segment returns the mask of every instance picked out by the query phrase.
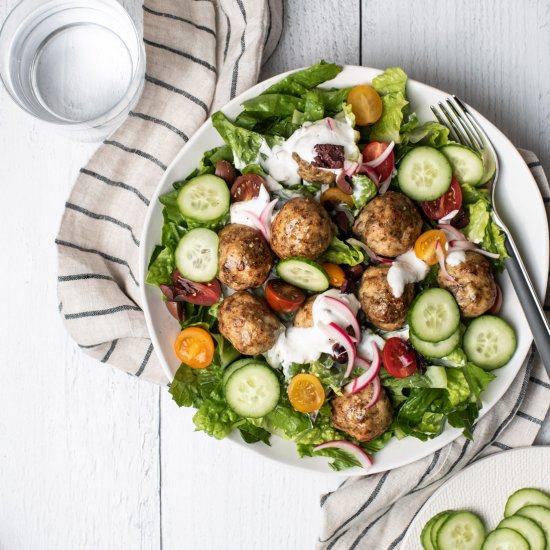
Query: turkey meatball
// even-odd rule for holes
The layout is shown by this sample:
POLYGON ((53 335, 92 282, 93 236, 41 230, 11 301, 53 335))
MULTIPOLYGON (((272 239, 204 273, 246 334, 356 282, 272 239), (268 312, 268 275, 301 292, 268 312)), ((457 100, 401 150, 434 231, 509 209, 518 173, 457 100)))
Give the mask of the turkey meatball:
POLYGON ((395 257, 404 253, 412 247, 422 230, 422 220, 416 208, 409 198, 401 193, 389 191, 382 195, 378 195, 363 208, 353 226, 353 233, 363 242, 378 255, 389 257, 395 257))
POLYGON ((309 328, 313 326, 313 315, 312 310, 314 302, 318 295, 315 295, 308 298, 304 304, 299 308, 294 318, 293 323, 294 327, 305 328, 309 328))
POLYGON ((299 197, 290 200, 284 205, 275 218, 272 225, 271 246, 276 255, 282 258, 301 257, 313 260, 319 257, 328 247, 331 241, 333 232, 330 218, 327 212, 318 202, 311 198, 299 197))
POLYGON ((219 329, 221 334, 230 341, 239 352, 246 355, 256 355, 268 351, 275 343, 283 327, 275 315, 269 308, 264 300, 246 291, 239 291, 224 299, 219 309, 218 315, 219 329))
POLYGON ((265 281, 273 266, 272 254, 266 241, 259 230, 240 224, 228 224, 219 233, 219 244, 218 277, 222 283, 235 290, 242 290, 261 286, 265 281))
POLYGON ((362 309, 370 322, 378 328, 385 330, 396 330, 402 327, 406 320, 409 306, 414 294, 414 284, 406 284, 403 293, 399 298, 394 296, 387 279, 388 272, 390 268, 389 263, 367 267, 362 277, 359 292, 359 297, 362 309))
POLYGON ((383 434, 389 427, 392 421, 392 409, 390 401, 382 387, 378 401, 372 407, 366 408, 373 395, 373 385, 369 384, 362 390, 354 394, 346 394, 334 397, 331 401, 332 411, 332 423, 334 427, 347 433, 361 442, 369 441, 383 434))
POLYGON ((440 287, 448 289, 454 296, 464 316, 468 318, 476 317, 481 315, 491 308, 495 301, 497 294, 496 286, 489 261, 481 254, 471 251, 465 251, 465 261, 453 266, 446 261, 446 267, 450 276, 454 278, 455 282, 448 280, 440 270, 438 274, 438 283, 440 287))

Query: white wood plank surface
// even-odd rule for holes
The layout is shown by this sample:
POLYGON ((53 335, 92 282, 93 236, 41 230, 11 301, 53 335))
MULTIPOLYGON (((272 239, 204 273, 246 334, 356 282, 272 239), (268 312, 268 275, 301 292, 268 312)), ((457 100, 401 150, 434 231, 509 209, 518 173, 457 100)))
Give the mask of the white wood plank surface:
MULTIPOLYGON (((47 549, 234 549, 299 550, 313 548, 318 532, 320 494, 336 486, 337 480, 292 470, 261 459, 242 448, 193 432, 189 411, 177 409, 167 392, 86 358, 68 338, 57 313, 55 237, 63 206, 77 173, 97 145, 74 142, 33 121, 14 106, 2 89, 0 93, 0 237, 2 258, 0 280, 4 295, 0 326, 0 550, 47 549)), ((322 0, 286 0, 285 31, 278 49, 263 69, 263 77, 324 59, 380 67, 401 64, 412 77, 459 94, 498 124, 518 146, 533 148, 550 169, 550 76, 547 69, 550 58, 550 0, 456 0, 452 3, 433 0, 361 0, 322 0)), ((124 0, 124 4, 141 29, 141 1, 124 0)), ((1 22, 16 0, 0 0, 1 22)), ((550 443, 549 421, 538 441, 550 443)))

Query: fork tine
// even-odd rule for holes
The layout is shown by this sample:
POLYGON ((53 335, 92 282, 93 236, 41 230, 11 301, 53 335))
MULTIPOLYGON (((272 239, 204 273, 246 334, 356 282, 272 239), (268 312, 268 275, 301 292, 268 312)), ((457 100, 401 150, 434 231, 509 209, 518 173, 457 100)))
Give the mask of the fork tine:
POLYGON ((476 128, 472 124, 470 120, 466 111, 464 111, 457 103, 457 107, 452 101, 451 98, 447 98, 446 102, 449 106, 455 116, 457 123, 459 123, 464 132, 468 135, 469 140, 476 150, 480 150, 483 148, 484 144, 483 140, 478 138, 476 128))
POLYGON ((478 140, 482 145, 482 147, 487 143, 488 139, 484 132, 479 125, 475 119, 471 114, 466 106, 456 95, 451 95, 452 99, 454 102, 464 114, 468 120, 476 135, 478 140))
POLYGON ((454 141, 460 141, 454 130, 452 126, 449 126, 449 124, 443 117, 435 105, 431 105, 430 107, 434 115, 439 123, 444 126, 448 128, 450 137, 454 141))
POLYGON ((457 141, 471 148, 473 147, 467 136, 463 131, 461 127, 459 127, 455 121, 455 118, 452 114, 450 110, 443 102, 439 102, 438 105, 440 110, 444 115, 450 125, 453 129, 458 139, 457 141))

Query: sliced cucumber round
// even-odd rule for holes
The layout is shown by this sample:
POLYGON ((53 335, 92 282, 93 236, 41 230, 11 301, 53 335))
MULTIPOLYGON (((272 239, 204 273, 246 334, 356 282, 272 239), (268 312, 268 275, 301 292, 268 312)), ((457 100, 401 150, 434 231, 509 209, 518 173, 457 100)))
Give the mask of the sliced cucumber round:
POLYGON ((446 389, 448 386, 448 379, 445 367, 436 365, 430 365, 426 367, 426 371, 424 376, 429 382, 431 388, 439 388, 446 389))
POLYGON ((413 302, 409 311, 409 320, 410 332, 415 334, 413 335, 426 342, 438 343, 448 339, 457 331, 460 321, 460 311, 456 302, 453 296, 449 291, 438 288, 430 288, 420 293, 413 302))
POLYGON ((199 282, 208 282, 215 278, 218 268, 218 251, 219 239, 216 233, 210 229, 202 228, 197 228, 190 231, 180 239, 175 252, 175 260, 176 266, 182 276, 192 281, 199 282))
POLYGON ((433 526, 439 521, 444 521, 450 513, 445 511, 436 515, 429 520, 422 530, 420 538, 421 538, 421 543, 424 550, 436 550, 435 546, 432 543, 431 538, 431 534, 433 526))
POLYGON ((245 357, 247 358, 242 358, 235 361, 226 367, 223 374, 223 383, 224 385, 232 374, 237 370, 249 364, 254 363, 265 364, 265 362, 259 361, 252 357, 245 357))
POLYGON ((177 203, 180 211, 184 217, 201 222, 207 222, 217 220, 229 210, 230 194, 226 181, 221 178, 210 174, 206 174, 192 179, 182 187, 177 196, 177 203))
POLYGON ((504 516, 506 517, 511 516, 517 512, 517 511, 525 506, 532 505, 534 504, 543 506, 550 509, 550 496, 547 494, 535 488, 522 488, 513 493, 508 499, 505 507, 504 516))
POLYGON ((440 550, 481 550, 485 537, 485 528, 479 517, 472 513, 467 511, 453 513, 442 525, 437 534, 437 548, 440 550))
POLYGON ((467 183, 475 186, 480 184, 484 174, 484 166, 481 157, 471 149, 465 146, 456 144, 443 146, 440 150, 445 156, 451 164, 453 173, 460 183, 467 183))
POLYGON ((489 533, 481 548, 483 550, 530 550, 529 544, 525 538, 515 530, 508 528, 500 528, 500 527, 489 533))
POLYGON ((452 511, 445 511, 438 515, 433 524, 430 534, 430 541, 434 549, 436 550, 438 549, 437 542, 437 536, 441 526, 456 512, 452 511))
POLYGON ((423 201, 433 200, 438 198, 448 191, 452 177, 452 168, 446 157, 436 148, 425 146, 420 146, 412 149, 404 156, 399 165, 397 176, 400 189, 406 195, 414 200, 423 201))
POLYGON ((461 337, 461 331, 459 327, 448 339, 433 343, 419 339, 412 331, 409 335, 411 344, 421 354, 429 358, 441 358, 448 355, 460 345, 461 337))
POLYGON ((546 540, 544 532, 536 522, 529 518, 515 515, 506 518, 499 523, 498 528, 507 528, 515 530, 526 539, 529 544, 531 550, 546 550, 546 540))
POLYGON ((488 315, 484 315, 473 320, 466 330, 463 339, 463 347, 468 359, 477 365, 485 369, 490 370, 504 366, 510 360, 516 349, 517 344, 515 331, 508 323, 499 317, 488 315))
POLYGON ((550 509, 540 505, 529 505, 522 508, 516 512, 516 515, 529 518, 536 522, 542 529, 544 532, 548 544, 550 541, 550 509))
POLYGON ((329 279, 327 274, 323 267, 317 263, 303 258, 289 258, 280 261, 275 268, 278 276, 285 281, 298 287, 313 292, 322 292, 328 289, 329 285, 329 279))
POLYGON ((483 164, 483 175, 478 185, 482 185, 490 181, 493 177, 495 173, 496 169, 496 163, 493 154, 487 149, 482 149, 480 154, 483 164))
POLYGON ((227 402, 234 411, 243 417, 254 418, 263 417, 275 408, 280 396, 280 384, 275 372, 267 365, 256 362, 243 366, 232 373, 225 385, 225 394, 227 402))

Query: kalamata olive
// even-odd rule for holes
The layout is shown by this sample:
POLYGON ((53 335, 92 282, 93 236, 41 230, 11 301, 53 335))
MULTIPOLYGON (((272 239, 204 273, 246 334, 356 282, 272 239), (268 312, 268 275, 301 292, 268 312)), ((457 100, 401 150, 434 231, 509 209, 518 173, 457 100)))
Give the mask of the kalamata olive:
POLYGON ((227 161, 222 159, 217 161, 215 169, 215 175, 225 180, 228 185, 232 185, 236 178, 236 172, 234 167, 231 163, 227 161))
POLYGON ((339 232, 345 235, 349 233, 351 228, 350 222, 345 212, 341 211, 333 211, 331 214, 331 218, 337 227, 339 232))
POLYGON ((176 284, 172 287, 174 291, 174 301, 185 301, 197 305, 210 306, 218 302, 221 296, 221 288, 217 278, 207 283, 194 282, 179 276, 176 284))
POLYGON ((463 208, 460 208, 458 212, 455 216, 451 221, 451 225, 458 229, 464 228, 469 222, 469 217, 468 215, 463 208))
POLYGON ((348 355, 344 348, 338 344, 334 344, 332 347, 332 352, 333 350, 332 356, 334 360, 338 363, 344 364, 348 362, 348 355))
POLYGON ((338 176, 336 180, 336 184, 340 190, 344 193, 348 195, 352 195, 353 193, 353 188, 348 180, 348 178, 343 170, 342 170, 340 174, 338 176))
POLYGON ((354 266, 343 265, 342 266, 346 274, 346 278, 350 279, 353 281, 359 281, 363 274, 364 270, 364 266, 362 264, 358 264, 354 266))
POLYGON ((353 281, 349 279, 345 279, 339 289, 341 293, 348 294, 356 293, 357 291, 357 284, 353 281))
POLYGON ((166 301, 165 303, 166 307, 169 312, 178 322, 182 322, 185 318, 185 310, 184 306, 182 302, 166 301))
POLYGON ((174 292, 173 287, 166 285, 162 284, 158 286, 160 289, 169 301, 173 301, 174 299, 174 292))

